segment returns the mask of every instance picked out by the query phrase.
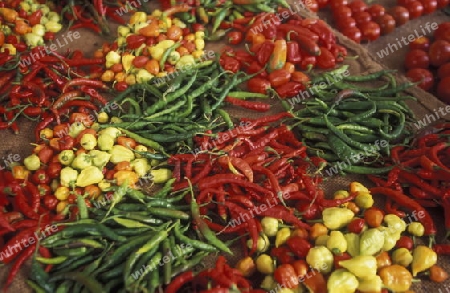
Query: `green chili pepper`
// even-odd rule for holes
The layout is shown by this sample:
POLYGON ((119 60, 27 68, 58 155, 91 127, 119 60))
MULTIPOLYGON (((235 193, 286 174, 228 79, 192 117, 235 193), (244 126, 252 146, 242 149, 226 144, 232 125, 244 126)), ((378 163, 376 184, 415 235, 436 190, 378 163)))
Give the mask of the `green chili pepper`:
POLYGON ((83 284, 89 291, 94 292, 102 292, 102 285, 96 280, 86 275, 81 272, 66 272, 68 273, 60 274, 56 274, 51 277, 49 281, 49 282, 53 282, 67 279, 75 281, 83 284))
POLYGON ((168 156, 165 151, 163 147, 158 143, 149 139, 144 138, 129 131, 124 129, 120 128, 121 131, 130 138, 134 139, 136 142, 144 145, 162 153, 168 156))
POLYGON ((59 264, 65 261, 68 257, 69 256, 59 256, 51 258, 47 258, 36 256, 35 259, 37 261, 44 264, 59 264))

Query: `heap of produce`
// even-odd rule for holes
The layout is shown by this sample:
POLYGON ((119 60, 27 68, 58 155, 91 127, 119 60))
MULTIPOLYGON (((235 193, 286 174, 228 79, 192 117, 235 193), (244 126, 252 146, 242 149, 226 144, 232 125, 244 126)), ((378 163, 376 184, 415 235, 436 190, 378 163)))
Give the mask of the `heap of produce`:
POLYGON ((398 85, 390 71, 378 71, 372 74, 357 76, 349 75, 348 66, 344 66, 324 74, 312 80, 312 84, 309 89, 302 92, 295 97, 284 102, 285 108, 291 112, 294 117, 293 122, 310 153, 321 157, 335 164, 330 168, 331 175, 343 172, 364 174, 377 173, 384 173, 393 168, 382 157, 390 154, 390 149, 396 144, 410 141, 413 134, 409 123, 414 121, 414 115, 406 104, 405 100, 415 100, 414 96, 400 95, 403 90, 412 86, 411 82, 398 85), (384 79, 384 83, 377 87, 368 88, 361 84, 367 82, 384 79), (307 106, 295 111, 296 103, 307 106))
POLYGON ((54 11, 54 5, 51 1, 47 4, 34 0, 28 0, 26 1, 3 1, 0 5, 0 52, 6 52, 11 55, 15 55, 20 52, 24 52, 28 49, 43 45, 45 41, 49 41, 54 39, 56 34, 62 29, 61 19, 58 13, 54 11))
POLYGON ((106 82, 114 82, 115 89, 121 91, 136 83, 146 83, 158 78, 162 79, 176 71, 186 71, 201 59, 205 60, 214 56, 203 56, 205 45, 203 29, 192 30, 178 18, 172 16, 175 12, 185 10, 184 6, 177 6, 168 11, 155 10, 150 14, 141 11, 133 13, 127 25, 122 25, 117 28, 118 38, 112 45, 105 44, 102 49, 97 51, 98 55, 106 58, 106 70, 102 75, 102 80, 106 82))
POLYGON ((409 45, 410 51, 406 54, 405 61, 406 76, 415 82, 419 82, 418 86, 424 90, 435 93, 437 97, 447 104, 450 104, 450 90, 449 86, 450 78, 450 22, 445 22, 438 25, 433 34, 433 38, 423 37, 417 39, 409 45))

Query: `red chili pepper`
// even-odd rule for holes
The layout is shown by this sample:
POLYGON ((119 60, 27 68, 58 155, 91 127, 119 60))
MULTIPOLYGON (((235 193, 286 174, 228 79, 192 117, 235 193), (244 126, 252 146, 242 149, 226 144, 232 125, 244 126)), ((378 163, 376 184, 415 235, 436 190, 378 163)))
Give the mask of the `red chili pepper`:
POLYGON ((434 224, 433 220, 429 214, 421 205, 417 203, 412 199, 400 192, 384 187, 375 187, 370 189, 371 194, 382 194, 398 203, 401 206, 407 209, 415 211, 419 213, 423 213, 424 217, 419 217, 419 221, 424 225, 425 229, 425 235, 432 235, 436 234, 436 228, 434 224))
MULTIPOLYGON (((104 63, 104 62, 103 58, 98 58, 86 59, 82 58, 84 59, 80 59, 70 60, 71 59, 65 60, 65 62, 66 64, 71 67, 78 67, 92 65, 100 65, 104 63)), ((59 62, 59 61, 60 60, 56 61, 59 62)))
MULTIPOLYGON (((70 30, 74 30, 80 28, 85 28, 93 30, 95 33, 99 33, 101 32, 101 28, 96 24, 92 22, 80 22, 75 24, 70 27, 70 30)), ((74 11, 76 11, 75 8, 74 11)))
POLYGON ((112 19, 116 22, 120 24, 125 25, 126 23, 126 21, 120 17, 117 13, 117 9, 115 8, 110 7, 106 7, 106 16, 107 16, 112 19))
POLYGON ((185 271, 187 272, 182 273, 172 280, 165 290, 166 293, 175 293, 179 292, 184 285, 194 280, 194 274, 192 270, 185 271))
POLYGON ((450 234, 450 198, 449 196, 445 196, 441 199, 440 204, 444 210, 444 225, 447 231, 446 237, 447 239, 450 234))
POLYGON ((301 221, 293 214, 292 210, 286 208, 282 206, 275 206, 270 208, 265 211, 261 211, 261 216, 266 216, 271 217, 282 220, 288 223, 290 223, 300 228, 304 228, 308 230, 310 230, 310 225, 301 221))
POLYGON ((305 86, 301 83, 290 81, 288 82, 275 88, 275 90, 277 93, 282 99, 295 96, 299 94, 301 90, 305 90, 305 86))
POLYGON ((86 85, 82 85, 84 86, 81 86, 81 91, 88 95, 92 98, 92 100, 98 101, 100 104, 105 105, 109 102, 98 92, 98 91, 93 88, 87 87, 86 85))
POLYGON ((403 218, 406 216, 405 212, 399 210, 397 209, 399 208, 395 207, 395 203, 389 197, 387 200, 386 198, 385 208, 386 212, 390 214, 393 214, 401 218, 403 218))
POLYGON ((438 153, 443 150, 444 150, 450 146, 450 143, 445 142, 441 142, 431 148, 430 153, 430 159, 445 171, 450 172, 450 168, 449 168, 443 164, 439 158, 439 157, 438 153))
POLYGON ((126 39, 126 43, 127 49, 133 50, 138 48, 146 41, 146 37, 141 35, 129 35, 126 39))
POLYGON ((225 101, 236 106, 242 107, 243 108, 252 110, 260 112, 266 112, 270 110, 271 106, 272 105, 263 102, 257 101, 248 101, 236 98, 228 97, 227 96, 225 101))
POLYGON ((450 244, 434 244, 433 247, 433 249, 437 254, 442 255, 450 255, 450 244))
POLYGON ((15 228, 10 225, 10 221, 9 221, 4 213, 0 211, 0 227, 7 229, 9 231, 15 231, 15 228))
POLYGON ((5 284, 4 285, 4 290, 6 291, 7 289, 13 281, 16 276, 20 270, 22 266, 33 254, 36 246, 36 244, 33 244, 26 248, 13 265, 10 270, 5 284))
POLYGON ((275 46, 274 42, 270 40, 267 40, 262 43, 259 49, 256 54, 257 59, 258 63, 262 66, 265 66, 269 61, 271 57, 274 50, 275 46))
MULTIPOLYGON (((227 36, 228 36, 228 43, 232 45, 237 45, 241 43, 243 39, 243 33, 240 31, 232 31, 230 32, 229 32, 227 36)), ((237 25, 237 24, 238 23, 234 24, 237 25)))
POLYGON ((39 10, 34 11, 31 15, 27 16, 27 20, 28 20, 30 26, 35 26, 36 24, 40 24, 41 18, 43 15, 43 13, 41 9, 37 9, 39 10))
MULTIPOLYGON (((1 248, 0 253, 2 257, 1 261, 4 265, 9 263, 16 258, 16 256, 20 253, 21 249, 18 249, 17 246, 20 248, 23 242, 28 242, 31 237, 35 237, 35 231, 37 226, 35 223, 32 227, 28 227, 22 230, 17 233, 8 241, 6 245, 1 248)), ((19 224, 23 222, 27 222, 27 220, 22 220, 15 225, 16 223, 12 224, 16 230, 19 230, 19 224)))
POLYGON ((240 70, 240 65, 239 61, 235 58, 230 56, 225 55, 221 55, 219 62, 222 68, 227 71, 231 71, 231 72, 235 73, 240 70))
POLYGON ((294 64, 300 63, 302 58, 301 57, 300 51, 299 48, 299 44, 295 41, 288 41, 287 44, 287 61, 294 64))
POLYGON ((411 184, 413 184, 418 187, 419 187, 429 193, 438 198, 440 198, 442 195, 441 191, 437 188, 434 187, 423 180, 416 175, 402 170, 399 175, 401 178, 405 180, 411 184))
POLYGON ((304 258, 306 257, 311 247, 312 247, 310 243, 305 239, 299 236, 292 236, 287 239, 286 243, 289 248, 297 257, 304 258))
MULTIPOLYGON (((309 40, 314 43, 315 43, 319 40, 319 36, 308 28, 302 27, 295 25, 286 23, 284 24, 280 24, 276 29, 282 32, 283 32, 285 36, 290 32, 294 32, 295 33, 290 35, 296 36, 292 38, 296 39, 299 37, 302 39, 306 39, 309 40)), ((298 45, 302 46, 302 43, 298 45)))
POLYGON ((289 264, 295 261, 294 255, 291 252, 287 247, 283 246, 279 247, 275 247, 271 249, 270 254, 273 258, 274 257, 281 262, 279 263, 285 264, 289 264))
POLYGON ((70 135, 66 135, 62 137, 61 137, 58 142, 60 150, 71 150, 74 146, 74 140, 70 135))

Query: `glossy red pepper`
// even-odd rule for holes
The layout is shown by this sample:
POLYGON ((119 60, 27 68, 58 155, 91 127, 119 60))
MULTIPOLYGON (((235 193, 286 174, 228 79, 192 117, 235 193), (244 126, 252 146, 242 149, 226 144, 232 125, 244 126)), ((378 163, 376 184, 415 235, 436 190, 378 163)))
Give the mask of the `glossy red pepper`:
POLYGON ((287 61, 294 64, 300 63, 302 59, 301 56, 299 48, 299 44, 295 41, 288 41, 287 44, 287 61))
POLYGON ((131 50, 139 48, 141 45, 145 43, 146 39, 146 37, 141 35, 134 35, 132 34, 126 37, 126 47, 131 50))
POLYGON ((312 246, 307 240, 299 236, 292 236, 294 237, 289 237, 286 242, 286 243, 289 248, 297 257, 304 258, 306 257, 309 251, 312 246))
POLYGON ((232 45, 237 45, 241 43, 243 39, 243 33, 239 31, 232 31, 227 34, 228 39, 228 43, 232 45))
POLYGON ((295 96, 301 92, 299 91, 305 90, 305 86, 301 83, 290 81, 288 82, 275 88, 275 90, 280 97, 281 98, 286 98, 295 96))
POLYGON ((58 142, 60 150, 71 150, 74 146, 74 140, 71 136, 67 135, 66 135, 62 137, 61 137, 58 142))
POLYGON ((221 55, 219 62, 222 68, 227 71, 231 71, 231 72, 235 73, 240 70, 240 65, 239 61, 235 58, 230 56, 225 55, 221 55))
POLYGON ((256 54, 256 57, 258 62, 261 66, 265 66, 269 61, 271 57, 275 47, 274 42, 270 40, 267 40, 263 42, 259 48, 259 49, 256 54))

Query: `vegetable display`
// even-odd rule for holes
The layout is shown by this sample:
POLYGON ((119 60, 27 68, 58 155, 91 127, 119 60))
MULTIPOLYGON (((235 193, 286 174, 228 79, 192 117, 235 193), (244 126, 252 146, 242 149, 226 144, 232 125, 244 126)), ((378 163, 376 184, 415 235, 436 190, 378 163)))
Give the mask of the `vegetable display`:
POLYGON ((437 97, 445 103, 450 104, 450 91, 448 83, 450 75, 450 36, 448 32, 450 28, 450 22, 445 22, 438 25, 433 34, 434 38, 431 40, 427 37, 422 37, 417 39, 409 45, 410 50, 406 55, 405 60, 406 76, 414 82, 419 82, 418 86, 424 90, 435 93, 437 97), (440 81, 435 82, 435 78, 440 81))
MULTIPOLYGON (((252 77, 242 72, 234 74, 228 71, 221 71, 218 62, 210 60, 189 66, 189 69, 173 73, 173 80, 161 81, 161 84, 136 84, 131 86, 126 90, 115 97, 111 102, 130 106, 126 108, 122 108, 111 112, 121 119, 110 124, 104 124, 99 127, 119 127, 128 131, 132 131, 144 139, 151 140, 163 146, 167 152, 186 151, 193 148, 192 138, 197 134, 222 127, 231 128, 233 123, 228 113, 220 108, 232 97, 268 97, 264 95, 259 95, 249 92, 243 92, 237 86, 252 77)), ((258 106, 257 102, 245 101, 247 106, 254 104, 255 110, 258 106)))
POLYGON ((302 93, 302 97, 298 96, 283 104, 294 116, 293 122, 310 153, 323 158, 329 162, 334 162, 334 169, 338 172, 344 172, 365 174, 376 173, 385 173, 392 167, 386 164, 383 168, 377 167, 359 166, 379 163, 384 164, 382 157, 389 154, 393 144, 410 140, 413 132, 408 128, 406 122, 413 121, 414 117, 404 100, 415 100, 413 96, 401 95, 401 91, 413 85, 409 83, 397 85, 393 76, 387 71, 380 71, 367 75, 360 76, 342 75, 348 69, 344 66, 340 68, 313 79, 310 90, 302 93), (366 88, 360 85, 361 83, 381 78, 380 77, 388 79, 383 84, 376 88, 366 88), (298 110, 294 109, 296 101, 307 107, 298 110))
POLYGON ((280 221, 270 217, 264 217, 260 223, 272 223, 263 226, 266 242, 256 255, 243 257, 235 266, 245 276, 252 279, 263 277, 260 287, 266 291, 277 290, 287 290, 282 288, 288 288, 290 292, 305 290, 316 292, 382 292, 383 287, 396 292, 410 290, 414 278, 424 277, 440 283, 449 277, 444 271, 441 279, 430 276, 433 269, 442 272, 442 268, 437 265, 437 254, 430 248, 416 242, 417 238, 424 235, 422 223, 417 222, 418 216, 408 222, 393 214, 386 213, 373 206, 373 201, 361 200, 361 197, 373 199, 370 190, 358 182, 352 182, 348 190, 335 191, 335 198, 339 198, 344 194, 357 194, 356 198, 337 207, 326 208, 318 217, 321 221, 312 224, 308 230, 302 227, 283 227, 280 221))
MULTIPOLYGON (((444 208, 445 214, 445 228, 450 230, 450 220, 448 216, 449 203, 448 198, 448 184, 450 172, 448 158, 448 134, 450 128, 448 124, 434 125, 435 133, 427 134, 417 138, 410 148, 399 146, 393 148, 391 154, 391 158, 394 168, 389 172, 385 178, 371 176, 370 178, 378 187, 375 189, 389 197, 386 204, 386 209, 400 216, 405 215, 405 212, 401 210, 401 207, 426 212, 423 207, 433 207, 440 206, 444 208)), ((426 229, 426 234, 435 234, 436 228, 430 224, 423 225, 429 229, 426 229)), ((424 219, 430 222, 429 215, 424 219)))
POLYGON ((142 292, 146 290, 153 292, 163 284, 168 285, 174 276, 192 269, 209 253, 216 251, 215 247, 203 242, 199 250, 194 234, 188 234, 186 221, 190 216, 181 210, 185 209, 180 200, 181 196, 167 197, 168 189, 159 193, 159 198, 152 198, 138 191, 123 185, 112 189, 114 193, 112 202, 100 208, 89 208, 86 212, 95 214, 87 218, 83 218, 73 223, 60 223, 62 230, 42 240, 40 244, 51 252, 52 257, 36 258, 32 266, 38 273, 29 277, 39 286, 46 288, 46 292, 81 290, 85 288, 92 292, 95 288, 101 288, 101 292, 116 292, 121 289, 130 292, 142 292), (40 264, 53 264, 52 270, 45 272, 40 264))
POLYGON ((211 58, 215 56, 204 56, 204 49, 205 45, 203 29, 192 30, 188 28, 186 24, 179 19, 172 16, 177 10, 185 10, 184 6, 176 6, 171 12, 155 10, 150 14, 141 11, 133 13, 128 24, 119 26, 117 30, 118 38, 112 45, 104 45, 102 49, 97 50, 97 54, 104 56, 106 60, 105 64, 107 69, 102 75, 102 80, 106 82, 114 81, 116 89, 122 91, 128 86, 137 83, 146 83, 155 78, 163 79, 173 74, 175 70, 185 71, 199 60, 211 58))
POLYGON ((358 0, 349 1, 345 0, 329 0, 319 2, 318 8, 324 8, 329 6, 336 26, 343 34, 357 43, 373 41, 384 35, 391 33, 395 28, 403 25, 410 20, 417 18, 423 15, 431 14, 437 10, 446 8, 449 4, 449 0, 423 0, 417 1, 399 0, 395 6, 391 7, 386 7, 378 3, 369 5, 368 1, 358 0))
POLYGON ((417 121, 409 103, 417 100, 404 92, 413 86, 432 87, 432 74, 423 72, 430 64, 441 80, 436 92, 446 94, 448 23, 439 24, 433 45, 423 37, 411 42, 406 68, 417 71, 410 82, 398 84, 394 71, 368 69, 368 75, 351 75, 357 68, 336 65, 357 57, 348 52, 324 19, 300 16, 305 6, 314 12, 329 5, 345 34, 357 41, 372 41, 407 21, 448 5, 448 0, 398 1, 390 17, 384 7, 359 1, 310 0, 289 5, 284 0, 160 1, 162 9, 146 10, 153 5, 147 1, 61 1, 7 0, 0 3, 0 129, 11 129, 18 134, 21 117, 37 122, 30 137, 34 149, 28 155, 10 154, 0 168, 0 261, 8 270, 2 283, 5 292, 26 277, 26 284, 36 292, 254 292, 411 292, 416 281, 444 283, 449 275, 441 265, 440 255, 450 255, 450 245, 440 239, 439 225, 429 207, 444 209, 444 227, 449 229, 449 123, 439 123, 417 134, 414 128, 425 124, 426 120, 417 121), (57 38, 73 41, 86 29, 105 35, 110 34, 110 19, 118 23, 113 35, 89 57, 79 50, 63 50, 57 38), (350 173, 356 176, 347 188, 329 194, 330 187, 343 182, 330 177, 350 173), (206 41, 221 41, 223 46, 210 51, 206 41), (59 22, 67 19, 69 30, 54 34, 63 28, 59 22), (364 186, 364 174, 377 186, 364 186))
MULTIPOLYGON (((5 52, 12 56, 30 49, 44 44, 45 41, 50 41, 55 38, 55 34, 59 32, 62 28, 61 20, 59 14, 54 9, 54 3, 50 2, 46 4, 39 1, 31 0, 25 1, 3 1, 0 5, 0 52, 5 52)), ((0 65, 4 64, 2 61, 0 65)))
POLYGON ((247 82, 247 87, 251 92, 266 93, 269 89, 274 91, 282 98, 292 97, 308 87, 309 78, 303 71, 315 68, 331 70, 337 64, 343 62, 347 54, 347 50, 342 46, 336 43, 336 37, 329 27, 321 19, 303 18, 297 14, 293 14, 288 8, 279 8, 276 13, 266 13, 238 22, 243 26, 239 28, 232 26, 234 30, 230 34, 229 43, 234 45, 244 42, 247 49, 227 49, 220 57, 221 64, 224 69, 233 71, 242 70, 250 74, 260 73, 256 77, 247 82))

